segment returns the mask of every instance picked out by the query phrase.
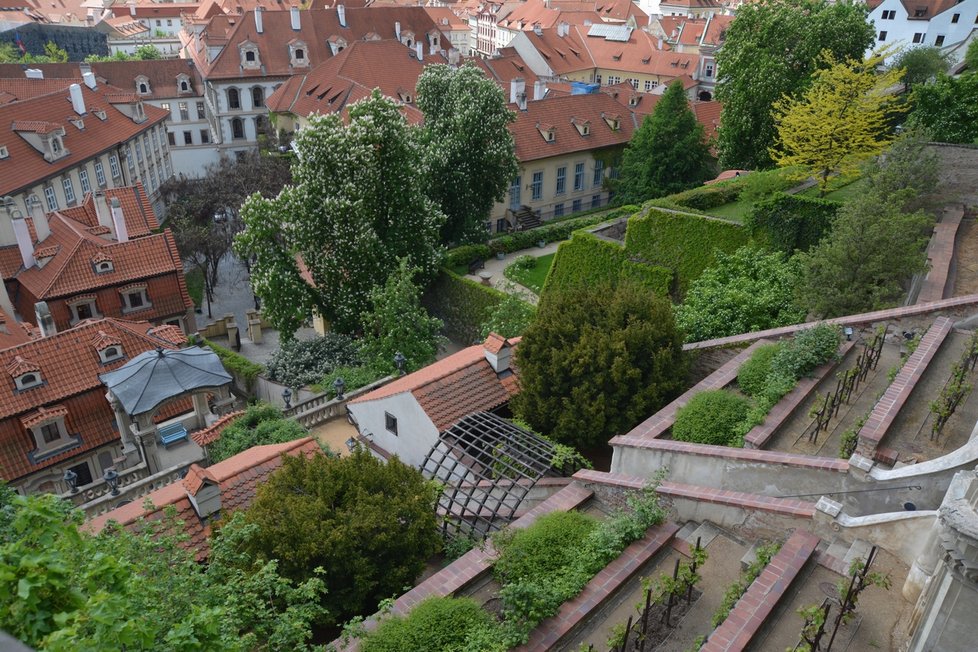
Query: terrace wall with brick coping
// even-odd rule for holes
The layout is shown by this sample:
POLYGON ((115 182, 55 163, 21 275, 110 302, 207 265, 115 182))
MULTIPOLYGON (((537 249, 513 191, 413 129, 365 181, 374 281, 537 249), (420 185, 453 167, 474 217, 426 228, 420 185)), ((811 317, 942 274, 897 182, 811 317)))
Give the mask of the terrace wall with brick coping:
MULTIPOLYGON (((858 539, 880 546, 896 556, 909 566, 915 561, 922 550, 937 518, 937 510, 904 512, 903 511, 861 516, 852 516, 842 512, 833 518, 831 514, 818 510, 814 518, 816 525, 814 530, 828 540, 837 537, 851 543, 858 539)), ((846 568, 832 568, 845 575, 846 568)))
POLYGON ((658 438, 668 430, 674 423, 678 410, 686 405, 694 395, 702 391, 718 389, 722 389, 735 381, 740 366, 752 355, 753 351, 767 342, 763 341, 758 341, 740 353, 713 373, 631 430, 626 436, 649 438, 658 438))
POLYGON ((706 644, 700 649, 704 652, 720 652, 744 650, 759 631, 781 598, 813 554, 820 541, 816 535, 798 529, 786 542, 737 603, 726 619, 710 636, 706 644))
POLYGON ((594 613, 626 584, 660 551, 673 539, 680 526, 670 523, 664 523, 650 529, 644 537, 628 546, 621 555, 599 572, 576 597, 563 604, 557 615, 542 622, 532 633, 527 644, 516 649, 521 652, 532 652, 550 650, 569 637, 594 613))
POLYGON ((792 416, 800 405, 804 402, 819 383, 836 369, 841 361, 857 343, 853 341, 846 341, 841 344, 838 357, 816 369, 811 376, 800 379, 794 388, 770 410, 763 423, 750 430, 745 437, 745 448, 752 449, 763 449, 774 433, 784 422, 792 416))
POLYGON ((884 394, 874 407, 868 419, 859 432, 856 452, 870 459, 874 459, 877 448, 888 430, 912 393, 915 386, 953 328, 953 321, 946 317, 937 318, 920 341, 916 349, 900 370, 894 380, 887 388, 884 394))
POLYGON ((930 264, 930 269, 921 286, 916 303, 932 302, 943 299, 948 285, 948 279, 954 252, 956 234, 964 215, 964 209, 962 205, 945 207, 941 221, 935 225, 933 235, 928 246, 927 253, 930 264))
MULTIPOLYGON (((394 603, 392 613, 396 615, 406 615, 413 607, 426 598, 452 596, 474 583, 491 570, 495 555, 491 544, 487 544, 484 549, 473 549, 398 598, 394 603)), ((511 525, 515 528, 524 528, 530 526, 542 515, 553 512, 573 510, 581 506, 593 496, 594 493, 577 482, 567 486, 527 513, 511 525)), ((345 645, 341 639, 336 639, 331 644, 335 649, 353 652, 359 648, 358 641, 352 641, 345 645)), ((368 632, 376 629, 378 624, 377 617, 373 616, 365 621, 364 625, 368 632)))
POLYGON ((960 318, 973 314, 978 306, 978 293, 926 303, 919 303, 909 306, 876 311, 826 320, 770 329, 721 338, 685 344, 682 349, 689 351, 720 347, 741 346, 766 338, 771 339, 778 339, 792 335, 798 331, 810 328, 820 323, 825 323, 846 326, 859 326, 934 313, 960 318))

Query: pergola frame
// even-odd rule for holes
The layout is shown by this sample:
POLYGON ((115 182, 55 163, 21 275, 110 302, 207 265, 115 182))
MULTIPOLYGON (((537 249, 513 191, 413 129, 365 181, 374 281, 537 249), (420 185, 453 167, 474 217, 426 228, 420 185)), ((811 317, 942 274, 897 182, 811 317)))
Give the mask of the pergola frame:
POLYGON ((512 521, 523 500, 540 478, 551 472, 555 448, 554 444, 491 413, 479 412, 467 416, 440 434, 438 441, 428 453, 421 467, 422 472, 426 477, 440 481, 445 485, 437 507, 442 520, 443 535, 448 539, 467 538, 479 540, 512 521))

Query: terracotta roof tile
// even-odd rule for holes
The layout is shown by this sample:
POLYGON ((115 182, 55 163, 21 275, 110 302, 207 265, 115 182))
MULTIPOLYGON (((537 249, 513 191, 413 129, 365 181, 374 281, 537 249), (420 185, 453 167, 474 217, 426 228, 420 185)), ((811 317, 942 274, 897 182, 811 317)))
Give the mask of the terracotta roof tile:
POLYGON ((35 372, 39 371, 40 367, 34 362, 24 359, 21 355, 17 355, 6 365, 6 370, 11 377, 18 377, 26 373, 35 372))
POLYGON ((515 140, 517 159, 523 162, 558 156, 575 152, 593 150, 616 145, 624 145, 630 140, 635 127, 631 119, 620 119, 617 131, 604 119, 622 115, 622 105, 604 93, 546 98, 542 100, 528 102, 526 111, 517 111, 516 121, 509 126, 515 140), (537 129, 537 124, 552 124, 556 128, 554 141, 546 141, 537 129), (580 121, 589 120, 591 124, 588 135, 583 135, 570 121, 575 118, 580 121))
POLYGON ((189 468, 186 475, 182 481, 183 488, 191 495, 196 496, 200 489, 207 483, 214 484, 219 484, 219 481, 211 471, 202 467, 197 464, 192 464, 189 468))
POLYGON ((489 352, 495 354, 502 350, 507 344, 507 340, 498 334, 493 332, 488 335, 486 340, 483 344, 484 349, 489 352))
POLYGON ((49 407, 41 407, 37 410, 25 416, 20 420, 24 427, 28 429, 39 423, 52 419, 68 416, 68 409, 63 405, 56 405, 49 407))
POLYGON ((194 432, 190 435, 194 442, 203 447, 213 443, 219 439, 225 429, 239 417, 244 414, 244 410, 238 410, 225 415, 206 428, 194 432))

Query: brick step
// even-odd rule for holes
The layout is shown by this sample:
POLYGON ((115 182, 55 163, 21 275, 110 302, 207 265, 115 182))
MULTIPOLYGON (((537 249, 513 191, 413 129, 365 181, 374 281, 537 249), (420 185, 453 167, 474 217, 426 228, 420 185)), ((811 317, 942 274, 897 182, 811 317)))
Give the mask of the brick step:
POLYGON ((820 542, 819 537, 807 531, 796 530, 735 605, 726 619, 710 636, 706 644, 701 648, 702 652, 723 652, 746 649, 752 639, 760 630, 764 622, 773 612, 778 602, 812 556, 820 542))

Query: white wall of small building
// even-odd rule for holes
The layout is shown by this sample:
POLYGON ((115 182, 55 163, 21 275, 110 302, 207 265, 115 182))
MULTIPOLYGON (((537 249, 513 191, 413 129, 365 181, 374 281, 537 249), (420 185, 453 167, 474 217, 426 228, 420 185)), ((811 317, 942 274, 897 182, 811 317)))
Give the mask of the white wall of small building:
POLYGON ((348 409, 356 422, 361 435, 392 454, 396 454, 403 462, 416 468, 420 467, 425 457, 438 440, 438 430, 411 393, 404 392, 399 394, 370 401, 349 404, 348 409), (392 433, 386 429, 386 412, 397 419, 397 435, 392 433))
POLYGON ((920 35, 918 42, 922 43, 926 36, 928 25, 928 21, 918 20, 911 20, 909 15, 901 0, 884 0, 881 4, 871 11, 869 15, 869 21, 875 25, 874 43, 866 54, 885 46, 900 48, 912 47, 915 33, 920 35), (883 15, 894 17, 883 19, 883 15))
POLYGON ((946 47, 960 42, 969 37, 973 30, 978 29, 978 0, 963 0, 957 4, 933 18, 929 23, 925 44, 929 46, 946 47))

